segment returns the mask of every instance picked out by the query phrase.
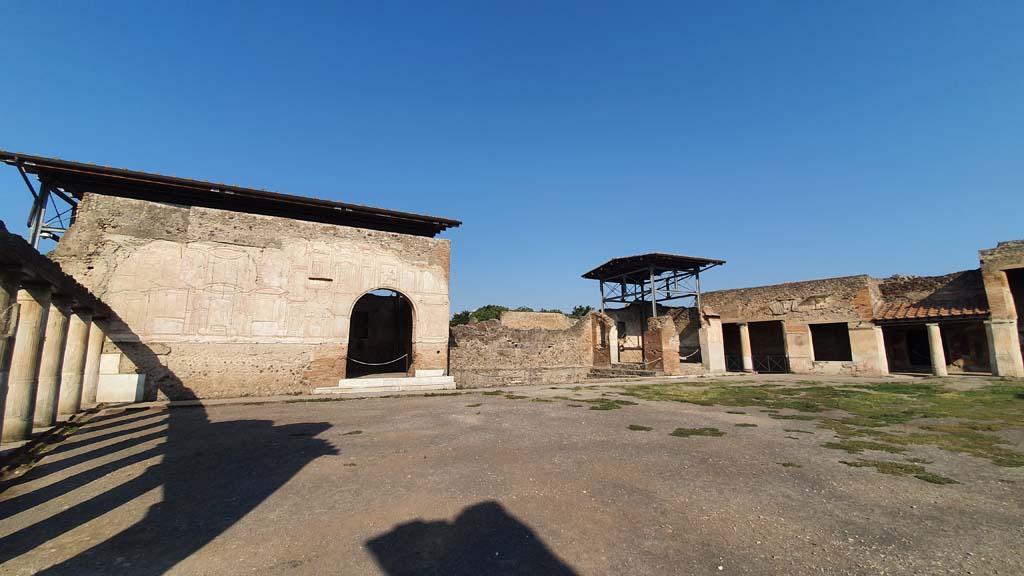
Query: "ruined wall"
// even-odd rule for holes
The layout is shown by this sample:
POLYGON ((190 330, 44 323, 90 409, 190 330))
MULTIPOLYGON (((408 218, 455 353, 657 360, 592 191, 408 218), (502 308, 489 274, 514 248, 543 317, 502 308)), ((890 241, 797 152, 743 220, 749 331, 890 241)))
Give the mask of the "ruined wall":
POLYGON ((88 194, 79 205, 76 221, 51 255, 65 270, 110 305, 122 321, 111 327, 109 337, 124 354, 123 370, 147 372, 147 397, 192 395, 207 397, 308 392, 314 386, 333 385, 344 373, 351 309, 360 295, 377 288, 395 289, 409 298, 413 306, 414 369, 442 369, 446 367, 450 243, 445 240, 204 208, 181 206, 88 194))
POLYGON ((1013 377, 1024 377, 1024 313, 1024 273, 1019 271, 1024 268, 1024 239, 1007 242, 1000 242, 995 248, 979 251, 983 281, 991 314, 990 321, 986 324, 987 342, 990 353, 990 363, 994 375, 1013 377), (1016 285, 1011 285, 1011 276, 1017 280, 1016 285))
POLYGON ((575 320, 561 313, 508 311, 501 313, 500 321, 503 326, 515 329, 534 329, 563 330, 572 326, 575 320))
POLYGON ((647 324, 648 328, 644 334, 644 352, 647 359, 646 369, 660 371, 668 375, 680 375, 679 346, 679 335, 672 316, 659 316, 648 319, 647 324))
MULTIPOLYGON (((623 363, 643 363, 643 340, 641 336, 648 327, 644 318, 650 314, 649 303, 636 302, 619 309, 606 309, 605 313, 614 320, 625 324, 626 332, 618 331, 619 361, 623 363)), ((679 356, 687 357, 684 363, 700 364, 702 360, 700 352, 701 348, 700 330, 701 324, 696 308, 674 307, 657 304, 658 316, 668 316, 673 320, 678 338, 678 348, 679 356)))
POLYGON ((702 295, 703 305, 713 309, 720 314, 723 323, 780 320, 801 323, 818 323, 863 320, 870 320, 872 316, 874 287, 866 275, 779 284, 768 286, 708 292, 702 295))
POLYGON ((608 331, 613 323, 611 319, 599 313, 593 312, 562 330, 543 328, 519 329, 506 325, 500 320, 491 320, 452 328, 451 357, 450 371, 460 388, 490 387, 516 385, 560 383, 574 383, 582 381, 593 366, 609 366, 608 331))

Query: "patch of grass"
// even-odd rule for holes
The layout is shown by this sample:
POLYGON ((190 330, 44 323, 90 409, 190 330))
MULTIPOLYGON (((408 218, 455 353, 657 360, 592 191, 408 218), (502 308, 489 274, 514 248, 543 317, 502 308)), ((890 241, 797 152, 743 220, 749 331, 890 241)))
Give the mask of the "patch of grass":
POLYGON ((752 423, 739 423, 735 424, 735 427, 756 427, 759 425, 752 423))
POLYGON ((679 437, 703 436, 712 437, 717 437, 724 436, 724 432, 721 432, 718 428, 704 427, 702 428, 677 428, 669 435, 679 437))
POLYGON ((859 454, 867 450, 888 452, 891 453, 901 453, 905 451, 905 448, 877 442, 862 440, 844 439, 838 442, 829 442, 822 444, 823 447, 831 449, 842 450, 852 454, 859 454))
POLYGON ((349 467, 354 467, 358 465, 355 463, 345 463, 344 466, 349 467))
POLYGON ((567 404, 568 407, 583 407, 583 405, 579 404, 567 404))
POLYGON ((649 431, 654 430, 652 429, 654 428, 645 426, 634 424, 630 424, 629 426, 628 424, 628 429, 634 431, 649 431))
POLYGON ((793 433, 810 434, 814 434, 814 432, 805 430, 784 428, 783 431, 793 433))
POLYGON ((546 398, 539 397, 531 398, 531 402, 535 402, 548 403, 554 402, 554 400, 546 398))
POLYGON ((363 431, 361 430, 353 430, 342 434, 345 435, 358 435, 363 433, 363 431))
POLYGON ((934 462, 927 459, 916 457, 908 457, 903 460, 909 462, 919 464, 931 464, 934 462))
POLYGON ((504 394, 504 391, 500 390, 494 390, 492 391, 485 391, 480 394, 490 396, 495 396, 504 394))
POLYGON ((985 458, 1000 466, 1024 467, 1024 454, 1011 448, 1009 441, 992 433, 1008 428, 1024 428, 1024 380, 991 381, 984 387, 967 390, 947 389, 942 381, 864 383, 829 386, 813 380, 782 388, 710 382, 705 388, 697 389, 672 384, 623 386, 624 394, 649 400, 686 402, 699 405, 756 406, 778 420, 818 421, 818 426, 832 431, 842 440, 856 439, 899 447, 930 445, 947 451, 985 458), (823 416, 825 411, 842 411, 849 415, 841 418, 823 416), (780 410, 797 410, 804 414, 775 414, 780 410), (896 429, 897 425, 909 425, 912 429, 896 429))
POLYGON ((728 410, 724 412, 728 414, 734 414, 743 415, 747 413, 743 411, 728 410))
POLYGON ((875 460, 861 460, 854 461, 839 461, 843 464, 853 467, 872 467, 879 473, 898 476, 911 476, 924 481, 935 484, 960 484, 956 480, 938 475, 927 471, 924 467, 916 464, 906 464, 895 462, 875 460))
POLYGON ((553 396, 550 398, 557 400, 570 401, 574 400, 572 398, 565 396, 553 396))
POLYGON ((467 404, 466 407, 473 408, 478 407, 483 405, 480 403, 475 403, 473 404, 467 404))
POLYGON ((591 404, 590 410, 599 410, 603 411, 619 409, 623 406, 632 405, 637 405, 637 403, 632 401, 618 399, 599 398, 595 399, 585 399, 579 401, 591 404))
POLYGON ((802 468, 802 465, 790 462, 780 462, 776 464, 778 464, 784 467, 789 468, 802 468))
POLYGON ((63 429, 63 432, 68 435, 75 434, 80 428, 77 424, 66 424, 63 429))
POLYGON ((528 396, 511 394, 507 394, 504 396, 506 399, 513 400, 520 400, 529 398, 528 396))

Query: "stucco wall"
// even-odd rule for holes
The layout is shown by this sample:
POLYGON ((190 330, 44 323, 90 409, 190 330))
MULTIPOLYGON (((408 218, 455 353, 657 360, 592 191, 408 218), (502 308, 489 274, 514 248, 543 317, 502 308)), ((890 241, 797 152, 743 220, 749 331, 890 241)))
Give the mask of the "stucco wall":
POLYGON ((51 255, 64 269, 101 298, 121 317, 111 328, 108 336, 127 356, 122 369, 147 372, 148 396, 192 394, 201 397, 307 392, 314 386, 332 385, 343 376, 351 310, 359 296, 378 287, 397 290, 409 298, 413 306, 414 369, 444 369, 447 363, 449 242, 445 240, 204 208, 172 205, 88 194, 80 204, 76 221, 51 255))

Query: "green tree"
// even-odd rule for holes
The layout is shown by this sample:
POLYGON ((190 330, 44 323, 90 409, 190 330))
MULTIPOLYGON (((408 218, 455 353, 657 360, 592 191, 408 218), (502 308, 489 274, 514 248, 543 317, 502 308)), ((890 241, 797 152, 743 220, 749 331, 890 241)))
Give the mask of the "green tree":
POLYGON ((546 313, 555 313, 564 314, 561 310, 557 309, 546 309, 542 308, 539 312, 546 313))
POLYGON ((514 309, 514 311, 519 312, 534 312, 534 311, 531 307, 525 306, 521 306, 519 307, 514 309))
POLYGON ((488 304, 477 309, 470 315, 479 321, 483 321, 500 318, 501 313, 510 310, 506 307, 492 304, 488 304))
POLYGON ((450 326, 454 326, 468 324, 471 316, 472 312, 468 310, 464 310, 453 315, 450 322, 450 326))
POLYGON ((576 305, 572 310, 569 316, 575 318, 581 318, 595 309, 591 306, 587 305, 576 305))

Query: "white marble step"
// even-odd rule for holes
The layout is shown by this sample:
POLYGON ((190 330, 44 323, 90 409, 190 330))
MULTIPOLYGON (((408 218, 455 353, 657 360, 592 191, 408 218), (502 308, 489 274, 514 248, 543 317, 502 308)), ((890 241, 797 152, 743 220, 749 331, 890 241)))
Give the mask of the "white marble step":
POLYGON ((313 390, 313 394, 357 394, 375 392, 423 391, 442 390, 453 390, 457 387, 453 376, 421 376, 419 377, 395 377, 342 379, 337 386, 329 387, 320 387, 313 390))

